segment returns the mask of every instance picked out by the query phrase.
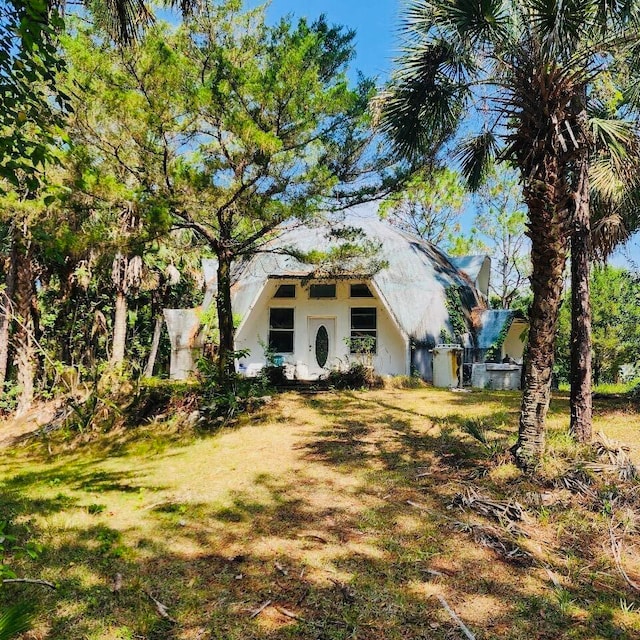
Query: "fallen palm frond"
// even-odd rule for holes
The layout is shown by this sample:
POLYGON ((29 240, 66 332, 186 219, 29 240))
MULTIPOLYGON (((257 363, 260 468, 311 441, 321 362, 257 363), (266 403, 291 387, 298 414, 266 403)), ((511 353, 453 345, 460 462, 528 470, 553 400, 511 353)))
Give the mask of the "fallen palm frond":
POLYGON ((559 478, 556 482, 560 487, 567 489, 573 493, 576 494, 582 495, 594 500, 598 500, 598 496, 596 492, 589 487, 587 477, 579 471, 573 471, 559 478))
POLYGON ((617 525, 614 526, 614 518, 612 517, 609 523, 609 534, 612 553, 617 569, 627 584, 633 589, 640 592, 640 584, 629 577, 624 568, 622 562, 622 540, 618 537, 617 537, 615 532, 617 525))
POLYGON ((454 622, 455 622, 468 640, 475 640, 475 636, 466 626, 459 617, 453 610, 442 595, 436 595, 441 604, 445 609, 454 622))
POLYGON ((481 515, 493 518, 500 522, 509 521, 519 521, 523 519, 524 512, 521 506, 518 502, 512 500, 506 501, 499 501, 490 499, 480 495, 474 488, 468 488, 463 492, 456 495, 453 500, 452 506, 461 508, 463 510, 468 508, 481 515))
POLYGON ((638 474, 637 469, 629 457, 629 448, 618 443, 608 438, 600 431, 594 444, 597 452, 600 457, 604 459, 604 462, 586 463, 584 466, 589 469, 601 473, 608 473, 617 474, 620 480, 627 481, 635 479, 638 474))
POLYGON ((490 526, 475 524, 457 522, 455 526, 459 530, 470 534, 475 542, 480 545, 491 549, 504 560, 510 562, 521 565, 530 565, 533 561, 533 556, 518 545, 512 540, 505 538, 502 531, 490 526))

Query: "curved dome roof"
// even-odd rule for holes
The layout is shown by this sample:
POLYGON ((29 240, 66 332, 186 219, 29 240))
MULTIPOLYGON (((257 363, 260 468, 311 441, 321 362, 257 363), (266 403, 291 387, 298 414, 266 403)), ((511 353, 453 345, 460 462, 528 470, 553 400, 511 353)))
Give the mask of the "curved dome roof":
MULTIPOLYGON (((446 290, 452 287, 458 287, 468 328, 472 330, 471 312, 475 307, 487 308, 483 298, 468 275, 457 267, 449 256, 430 243, 403 231, 378 218, 376 205, 369 204, 353 207, 338 218, 332 217, 326 225, 290 227, 282 230, 277 237, 269 241, 260 252, 236 266, 233 290, 234 312, 244 318, 249 312, 269 278, 313 278, 317 265, 303 263, 292 254, 291 249, 306 253, 313 250, 325 251, 343 242, 328 231, 353 226, 362 229, 366 239, 381 246, 374 259, 384 261, 384 266, 371 277, 374 287, 404 333, 418 342, 437 343, 443 329, 451 332, 446 290)), ((347 276, 349 272, 348 266, 342 275, 347 276)))

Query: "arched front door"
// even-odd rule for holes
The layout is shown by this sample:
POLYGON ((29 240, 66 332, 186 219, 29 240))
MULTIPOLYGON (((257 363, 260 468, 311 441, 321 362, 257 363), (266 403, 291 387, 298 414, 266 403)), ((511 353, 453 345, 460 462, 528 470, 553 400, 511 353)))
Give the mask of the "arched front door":
POLYGON ((308 366, 310 376, 315 378, 324 373, 332 366, 335 352, 335 318, 317 317, 308 317, 308 366))

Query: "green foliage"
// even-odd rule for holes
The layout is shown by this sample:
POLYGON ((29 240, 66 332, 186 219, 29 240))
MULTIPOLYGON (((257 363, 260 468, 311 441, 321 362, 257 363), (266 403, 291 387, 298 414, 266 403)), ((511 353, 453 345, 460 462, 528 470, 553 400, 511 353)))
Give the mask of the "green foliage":
POLYGON ((314 266, 314 271, 302 282, 305 283, 313 279, 329 278, 333 280, 343 278, 370 278, 387 266, 387 262, 378 257, 382 244, 368 238, 364 229, 347 225, 331 227, 326 233, 329 249, 315 248, 307 251, 303 251, 296 247, 287 247, 284 251, 302 263, 314 266))
POLYGON ((12 381, 6 381, 0 385, 0 415, 11 413, 16 408, 20 391, 20 387, 12 381))
POLYGON ((460 231, 459 219, 466 202, 465 190, 458 173, 445 167, 439 167, 420 171, 412 176, 402 189, 385 199, 380 205, 379 214, 401 228, 419 236, 441 248, 447 249, 451 238, 460 231))
POLYGON ((56 48, 56 37, 63 24, 57 12, 51 12, 49 3, 45 0, 6 0, 0 8, 0 83, 2 87, 0 94, 0 177, 24 192, 34 192, 39 187, 42 173, 46 164, 54 158, 53 146, 62 120, 55 106, 66 106, 69 97, 57 86, 57 76, 64 66, 56 48))
MULTIPOLYGON (((213 419, 219 424, 233 419, 244 412, 259 406, 263 397, 273 391, 274 379, 277 384, 278 371, 282 372, 282 367, 270 366, 264 368, 259 376, 255 378, 247 378, 240 375, 235 375, 229 384, 221 384, 219 369, 213 361, 208 358, 204 357, 199 359, 197 364, 199 376, 201 380, 201 405, 203 412, 208 418, 213 419)), ((245 358, 248 354, 247 350, 239 350, 232 354, 233 360, 245 358)))
POLYGON ((31 628, 33 617, 33 607, 29 604, 25 602, 11 606, 0 613, 0 640, 11 640, 17 637, 18 635, 27 631, 31 628))
POLYGON ((505 341, 512 323, 505 323, 502 328, 494 344, 490 346, 486 353, 485 361, 490 362, 496 362, 500 359, 502 352, 502 347, 505 341))
MULTIPOLYGON (((462 341, 462 335, 467 332, 467 323, 461 298, 461 287, 453 285, 448 287, 445 291, 445 305, 449 314, 449 322, 453 330, 453 336, 456 341, 462 341)), ((451 340, 447 340, 449 343, 451 340)))
MULTIPOLYGON (((624 269, 610 266, 595 266, 592 272, 590 283, 591 287, 593 368, 594 384, 605 382, 618 382, 620 377, 620 366, 629 363, 636 363, 640 355, 640 281, 637 275, 624 269)), ((568 292, 560 312, 558 336, 556 351, 556 371, 559 381, 568 381, 570 366, 570 335, 571 325, 570 292, 568 292)))

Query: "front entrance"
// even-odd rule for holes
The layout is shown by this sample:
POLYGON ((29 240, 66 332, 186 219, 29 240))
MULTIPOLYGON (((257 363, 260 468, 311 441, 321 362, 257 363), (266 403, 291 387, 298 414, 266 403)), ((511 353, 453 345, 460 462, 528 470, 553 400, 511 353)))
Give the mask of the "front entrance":
POLYGON ((335 351, 335 317, 308 317, 308 368, 310 377, 314 378, 318 377, 326 371, 332 364, 335 351))

